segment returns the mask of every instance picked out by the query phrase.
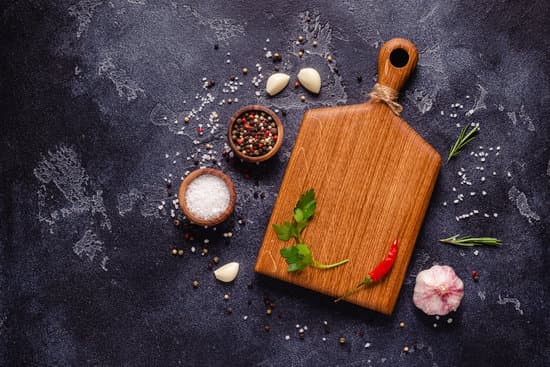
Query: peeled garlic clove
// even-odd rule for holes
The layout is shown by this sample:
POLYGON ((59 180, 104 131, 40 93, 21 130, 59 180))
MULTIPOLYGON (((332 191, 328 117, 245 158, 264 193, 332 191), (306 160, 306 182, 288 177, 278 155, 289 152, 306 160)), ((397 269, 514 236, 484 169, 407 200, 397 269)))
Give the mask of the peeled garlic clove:
POLYGON ((267 81, 266 86, 266 91, 270 96, 274 96, 283 90, 288 84, 290 79, 289 75, 282 73, 275 73, 270 76, 267 81))
POLYGON ((421 271, 417 276, 414 290, 413 301, 416 307, 417 307, 429 315, 437 315, 442 316, 456 310, 459 306, 464 295, 464 286, 463 282, 456 274, 450 266, 443 266, 435 265, 429 269, 421 271))
POLYGON ((320 75, 316 69, 310 68, 302 68, 297 75, 297 77, 302 86, 309 91, 316 94, 319 94, 321 86, 321 79, 320 75))
POLYGON ((233 281, 236 277, 239 270, 239 263, 235 262, 231 262, 222 266, 216 270, 214 272, 215 278, 223 282, 229 282, 233 281))

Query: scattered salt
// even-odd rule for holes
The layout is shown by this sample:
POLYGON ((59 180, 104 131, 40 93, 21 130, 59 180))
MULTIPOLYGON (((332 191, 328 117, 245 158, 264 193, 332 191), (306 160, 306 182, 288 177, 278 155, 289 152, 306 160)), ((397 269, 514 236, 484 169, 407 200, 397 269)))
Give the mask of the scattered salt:
POLYGON ((186 204, 191 213, 202 219, 208 220, 218 218, 226 210, 229 205, 230 199, 230 194, 229 189, 225 182, 220 178, 214 175, 208 174, 203 174, 194 179, 189 185, 185 193, 186 204))

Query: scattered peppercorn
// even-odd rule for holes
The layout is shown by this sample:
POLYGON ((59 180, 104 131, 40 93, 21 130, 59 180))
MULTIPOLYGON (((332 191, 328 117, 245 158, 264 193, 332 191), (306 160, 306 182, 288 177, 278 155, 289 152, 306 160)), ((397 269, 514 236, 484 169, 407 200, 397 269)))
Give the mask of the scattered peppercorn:
POLYGON ((358 83, 361 83, 363 79, 364 78, 360 75, 356 77, 358 83))
POLYGON ((245 76, 248 72, 248 69, 245 67, 242 68, 242 72, 245 76))
POLYGON ((232 104, 233 100, 230 98, 228 98, 227 101, 228 104, 232 104))
POLYGON ((402 328, 405 327, 405 323, 404 322, 400 322, 399 326, 402 328))
POLYGON ((190 117, 189 116, 185 116, 184 118, 184 122, 187 123, 191 122, 190 121, 190 117))
POLYGON ((219 45, 217 44, 218 43, 214 44, 214 49, 217 50, 219 49, 219 45))
POLYGON ((339 343, 341 344, 345 344, 346 343, 346 339, 344 337, 340 337, 339 339, 339 343))
POLYGON ((274 71, 279 72, 280 70, 279 66, 277 65, 275 66, 274 67, 274 71))
POLYGON ((405 353, 409 352, 409 347, 408 346, 404 346, 403 350, 405 353))
POLYGON ((306 101, 306 98, 303 94, 300 98, 301 101, 304 102, 306 101))
POLYGON ((223 298, 224 300, 228 300, 230 298, 229 294, 224 294, 223 298))
POLYGON ((172 255, 175 255, 173 256, 177 255, 178 251, 176 248, 173 248, 171 251, 172 255))
POLYGON ((210 270, 214 269, 213 268, 213 267, 212 263, 208 263, 207 265, 207 269, 210 270))
POLYGON ((303 50, 299 50, 298 52, 298 56, 301 57, 304 55, 304 51, 303 50))
POLYGON ((304 37, 301 35, 300 34, 297 38, 297 39, 299 42, 303 42, 304 41, 304 37))
POLYGON ((216 256, 213 258, 213 262, 216 264, 218 264, 220 260, 219 257, 216 256))
POLYGON ((294 82, 294 87, 297 88, 300 86, 300 83, 297 81, 294 82))
POLYGON ((306 17, 306 22, 310 23, 309 22, 311 21, 311 17, 309 16, 306 17))
POLYGON ((215 85, 215 81, 212 80, 208 80, 205 84, 206 88, 210 88, 214 86, 215 85))
POLYGON ((174 219, 174 220, 173 222, 176 227, 179 227, 181 225, 181 221, 178 219, 174 219))
POLYGON ((203 255, 209 254, 208 253, 208 249, 206 248, 205 247, 202 251, 203 255))
POLYGON ((479 275, 477 271, 474 270, 471 272, 472 276, 472 277, 475 282, 479 281, 479 275))
POLYGON ((312 44, 314 46, 312 47, 317 47, 318 45, 318 41, 316 40, 314 40, 312 44))
POLYGON ((277 62, 282 60, 282 59, 281 55, 277 52, 275 52, 272 57, 274 62, 277 62))
POLYGON ((232 314, 233 313, 233 309, 231 307, 227 307, 226 309, 226 313, 228 314, 232 314))
POLYGON ((199 287, 199 282, 196 280, 195 279, 192 283, 192 284, 195 289, 199 287))
POLYGON ((265 331, 268 332, 270 331, 270 326, 269 325, 265 325, 264 328, 265 331))
POLYGON ((182 256, 184 255, 184 251, 183 249, 179 249, 177 252, 178 256, 182 256))

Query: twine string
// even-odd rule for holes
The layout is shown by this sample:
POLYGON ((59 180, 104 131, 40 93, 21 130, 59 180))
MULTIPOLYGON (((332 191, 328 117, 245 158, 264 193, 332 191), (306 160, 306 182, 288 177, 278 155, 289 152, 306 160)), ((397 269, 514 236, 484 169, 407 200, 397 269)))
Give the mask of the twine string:
POLYGON ((403 109, 402 105, 397 102, 396 101, 399 95, 398 91, 395 90, 387 86, 377 83, 376 83, 373 89, 369 95, 372 98, 387 104, 388 107, 398 116, 399 116, 403 109))

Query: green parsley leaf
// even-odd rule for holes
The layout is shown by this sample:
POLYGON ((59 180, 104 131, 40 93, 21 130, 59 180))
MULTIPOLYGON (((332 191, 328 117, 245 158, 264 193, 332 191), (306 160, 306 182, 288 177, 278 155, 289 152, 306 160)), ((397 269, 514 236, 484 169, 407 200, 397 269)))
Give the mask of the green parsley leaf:
POLYGON ((299 234, 299 233, 294 223, 293 223, 286 221, 281 224, 282 225, 273 224, 274 229, 277 234, 278 239, 282 240, 283 241, 287 241, 291 238, 293 237, 298 238, 299 234))
POLYGON ((315 191, 310 189, 300 197, 294 209, 293 222, 286 221, 279 225, 273 223, 273 227, 279 239, 283 241, 289 241, 293 236, 296 240, 296 245, 286 247, 281 249, 280 253, 285 259, 288 265, 287 270, 289 272, 300 271, 310 266, 320 269, 330 269, 347 263, 349 259, 342 260, 336 263, 326 265, 315 260, 312 255, 310 248, 306 244, 302 244, 301 233, 313 216, 316 208, 315 191))
POLYGON ((303 215, 303 220, 295 220, 298 222, 309 221, 313 215, 316 208, 315 192, 314 189, 310 189, 305 193, 301 196, 296 205, 295 214, 297 209, 300 209, 303 215))
POLYGON ((288 265, 287 271, 290 272, 296 271, 300 271, 306 268, 314 262, 312 257, 311 252, 308 246, 304 244, 299 244, 292 246, 281 249, 280 252, 289 266, 288 265))
POLYGON ((294 220, 298 223, 302 223, 304 220, 304 212, 299 208, 295 208, 294 211, 294 220))

